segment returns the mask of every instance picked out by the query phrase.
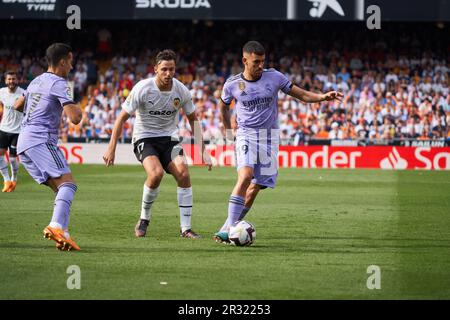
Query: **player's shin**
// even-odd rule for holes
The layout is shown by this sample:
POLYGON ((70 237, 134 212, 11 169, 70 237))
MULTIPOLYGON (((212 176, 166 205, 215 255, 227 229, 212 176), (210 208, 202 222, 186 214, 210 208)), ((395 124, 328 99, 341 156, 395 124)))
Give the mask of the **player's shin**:
POLYGON ((150 188, 146 185, 144 183, 143 192, 141 211, 141 214, 140 219, 150 221, 151 217, 151 211, 152 205, 155 200, 156 199, 159 192, 159 187, 154 189, 150 188))
POLYGON ((76 184, 69 182, 65 182, 60 185, 57 192, 54 205, 54 209, 52 218, 50 226, 54 228, 58 228, 63 230, 67 230, 69 221, 70 211, 71 206, 73 198, 77 190, 76 184))
POLYGON ((17 157, 10 157, 10 162, 12 175, 11 180, 13 181, 17 181, 17 179, 19 168, 19 163, 17 159, 17 157))
POLYGON ((183 232, 187 230, 191 229, 191 220, 193 201, 193 196, 192 187, 187 188, 183 188, 177 187, 177 195, 180 212, 180 219, 181 231, 183 232))
POLYGON ((228 218, 226 223, 226 227, 224 224, 224 230, 221 229, 221 231, 227 231, 232 224, 237 221, 238 221, 244 208, 245 200, 243 197, 235 195, 231 195, 229 200, 228 213, 228 218))
POLYGON ((5 156, 0 156, 0 172, 3 177, 4 182, 12 181, 9 174, 7 160, 6 162, 5 156))
POLYGON ((252 208, 244 207, 240 216, 238 220, 244 220, 244 219, 246 215, 250 210, 252 208))

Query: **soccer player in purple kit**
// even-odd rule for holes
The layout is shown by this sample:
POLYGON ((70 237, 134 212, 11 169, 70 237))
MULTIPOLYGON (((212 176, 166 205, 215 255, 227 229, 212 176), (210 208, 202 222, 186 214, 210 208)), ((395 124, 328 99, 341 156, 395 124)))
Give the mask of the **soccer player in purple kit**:
POLYGON ((306 103, 339 100, 343 97, 342 93, 335 91, 319 94, 307 91, 295 85, 281 73, 274 69, 264 69, 265 55, 265 48, 258 41, 248 41, 243 48, 243 58, 244 72, 231 77, 225 82, 219 104, 225 129, 229 138, 231 128, 229 106, 234 98, 236 102, 235 107, 238 127, 236 133, 235 147, 238 176, 237 182, 229 198, 228 211, 228 217, 219 232, 215 233, 214 238, 217 242, 230 243, 228 235, 230 226, 237 221, 243 220, 253 203, 260 190, 269 187, 274 189, 278 172, 277 167, 279 140, 278 117, 278 94, 279 90, 306 103))
POLYGON ((68 230, 70 209, 77 187, 65 158, 57 145, 59 128, 63 110, 73 124, 77 124, 82 120, 82 113, 80 107, 73 102, 67 80, 68 75, 72 67, 73 56, 71 46, 61 43, 55 43, 46 48, 46 59, 48 63, 48 70, 31 82, 22 98, 18 100, 14 107, 18 110, 24 108, 24 117, 21 131, 19 135, 17 149, 21 162, 34 180, 51 188, 56 193, 52 218, 50 223, 43 231, 44 237, 55 241, 58 249, 63 251, 80 250, 80 248, 70 236, 68 230))

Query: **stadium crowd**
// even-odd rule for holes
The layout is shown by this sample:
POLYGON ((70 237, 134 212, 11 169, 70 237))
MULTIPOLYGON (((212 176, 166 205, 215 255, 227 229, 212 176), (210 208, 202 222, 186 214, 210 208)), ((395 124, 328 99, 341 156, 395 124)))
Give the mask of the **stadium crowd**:
MULTIPOLYGON (((204 139, 219 142, 224 135, 218 104, 224 81, 231 75, 239 73, 242 69, 240 61, 242 44, 249 39, 260 40, 266 47, 267 68, 277 68, 295 83, 306 89, 321 92, 340 90, 345 94, 344 101, 304 104, 280 92, 279 97, 279 122, 282 144, 301 145, 312 139, 365 139, 386 140, 412 138, 417 139, 450 139, 449 51, 448 28, 441 30, 431 23, 419 26, 392 24, 379 31, 358 30, 354 24, 319 25, 315 24, 301 24, 225 22, 217 23, 189 22, 166 22, 170 26, 157 30, 151 26, 144 28, 138 26, 131 29, 112 23, 107 27, 91 27, 69 36, 66 42, 70 42, 76 52, 74 68, 70 76, 76 101, 80 102, 84 110, 83 122, 77 126, 69 125, 65 118, 61 124, 61 139, 81 138, 109 140, 113 125, 124 101, 137 81, 153 75, 152 60, 159 49, 172 48, 178 52, 177 77, 190 88, 198 118, 202 121, 204 139)), ((46 69, 42 51, 33 49, 39 44, 64 39, 64 35, 49 24, 47 34, 37 39, 25 39, 15 32, 3 34, 0 56, 0 71, 15 70, 19 72, 22 87, 46 69)), ((180 136, 190 137, 189 123, 184 116, 180 115, 180 136)), ((133 130, 133 117, 124 128, 124 139, 130 138, 133 130)))

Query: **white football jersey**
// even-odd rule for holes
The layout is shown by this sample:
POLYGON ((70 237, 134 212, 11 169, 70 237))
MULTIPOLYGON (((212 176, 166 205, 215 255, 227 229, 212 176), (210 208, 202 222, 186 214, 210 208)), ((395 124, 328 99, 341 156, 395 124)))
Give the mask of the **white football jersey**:
POLYGON ((0 101, 3 105, 3 114, 2 119, 0 125, 0 130, 4 132, 17 134, 20 133, 21 124, 23 117, 23 113, 15 110, 13 107, 16 100, 24 94, 25 90, 17 86, 15 93, 10 93, 8 87, 0 88, 0 101))
POLYGON ((195 109, 189 90, 181 82, 174 78, 171 92, 160 91, 156 84, 156 79, 153 77, 138 82, 133 88, 122 106, 123 110, 130 114, 136 113, 133 134, 133 143, 143 138, 167 136, 178 137, 178 131, 177 127, 179 120, 179 111, 181 107, 186 115, 193 113, 195 109))

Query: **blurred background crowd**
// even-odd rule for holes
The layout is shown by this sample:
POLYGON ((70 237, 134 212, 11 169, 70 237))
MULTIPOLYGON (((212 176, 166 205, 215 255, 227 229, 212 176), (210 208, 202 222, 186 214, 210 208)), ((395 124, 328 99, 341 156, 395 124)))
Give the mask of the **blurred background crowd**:
MULTIPOLYGON (((40 23, 40 30, 34 30, 34 23, 27 21, 8 25, 0 40, 0 71, 15 70, 19 73, 20 85, 25 88, 30 81, 45 70, 44 51, 48 44, 55 41, 70 42, 75 52, 74 67, 70 75, 75 101, 80 103, 84 111, 82 123, 77 126, 72 125, 64 118, 61 124, 61 140, 66 141, 108 141, 122 104, 137 81, 154 75, 153 60, 159 50, 170 48, 178 52, 177 78, 189 87, 203 130, 204 139, 219 143, 224 135, 218 104, 223 84, 229 76, 242 72, 241 47, 248 40, 259 40, 266 48, 266 68, 277 68, 296 84, 308 90, 319 92, 339 89, 345 96, 342 102, 329 102, 305 104, 279 92, 278 115, 282 143, 286 145, 302 145, 312 140, 329 139, 349 140, 450 139, 448 124, 450 119, 449 66, 450 46, 448 27, 427 23, 384 24, 382 30, 370 31, 355 23, 337 23, 317 24, 313 23, 176 21, 170 22, 112 22, 106 27, 99 28, 92 22, 72 33, 54 27, 54 22, 40 23), (34 32, 36 37, 25 36, 34 32)), ((180 136, 189 138, 191 134, 189 124, 181 113, 179 119, 180 136)), ((129 140, 132 134, 134 118, 130 118, 125 127, 122 139, 129 140)))

